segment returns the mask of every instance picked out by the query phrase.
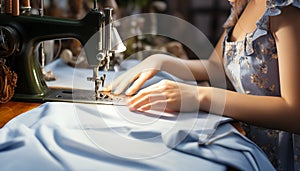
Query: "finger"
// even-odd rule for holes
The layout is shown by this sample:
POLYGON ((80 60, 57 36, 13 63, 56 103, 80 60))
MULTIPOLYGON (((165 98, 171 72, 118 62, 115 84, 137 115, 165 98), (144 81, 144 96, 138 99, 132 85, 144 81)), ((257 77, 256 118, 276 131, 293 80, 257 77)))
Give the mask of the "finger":
POLYGON ((159 94, 147 94, 149 95, 142 96, 135 98, 131 99, 129 102, 129 106, 130 110, 136 110, 140 108, 140 107, 150 103, 152 103, 156 101, 165 100, 165 97, 163 95, 159 94))
POLYGON ((133 104, 137 102, 139 100, 143 98, 148 97, 151 95, 157 94, 161 94, 159 89, 156 85, 152 85, 148 87, 143 89, 140 91, 139 92, 139 93, 131 97, 130 102, 129 100, 129 104, 133 104))
POLYGON ((130 83, 134 81, 134 79, 126 80, 126 79, 122 81, 121 82, 120 84, 115 86, 115 88, 113 92, 115 94, 120 94, 127 88, 130 83))
POLYGON ((126 73, 122 75, 123 76, 118 78, 119 84, 115 85, 114 84, 112 90, 114 90, 113 94, 121 94, 128 86, 128 85, 134 81, 139 77, 140 73, 135 74, 131 73, 126 73))
POLYGON ((123 80, 124 80, 125 73, 121 74, 121 75, 117 77, 107 85, 105 87, 104 86, 102 90, 105 91, 111 91, 123 80))
POLYGON ((112 90, 112 83, 109 83, 108 85, 102 88, 102 91, 107 92, 113 91, 112 90))
POLYGON ((165 100, 157 100, 146 104, 142 106, 137 109, 139 111, 143 111, 143 112, 151 110, 158 111, 170 111, 167 108, 167 101, 165 100))
POLYGON ((116 89, 117 89, 117 86, 118 88, 120 84, 124 82, 118 80, 114 80, 114 81, 110 83, 106 86, 102 88, 102 91, 107 91, 111 92, 116 89))
POLYGON ((132 95, 140 89, 144 83, 152 77, 153 77, 154 74, 151 72, 147 72, 145 73, 146 72, 142 73, 141 74, 138 78, 138 79, 134 81, 134 82, 130 88, 124 93, 127 95, 132 95))

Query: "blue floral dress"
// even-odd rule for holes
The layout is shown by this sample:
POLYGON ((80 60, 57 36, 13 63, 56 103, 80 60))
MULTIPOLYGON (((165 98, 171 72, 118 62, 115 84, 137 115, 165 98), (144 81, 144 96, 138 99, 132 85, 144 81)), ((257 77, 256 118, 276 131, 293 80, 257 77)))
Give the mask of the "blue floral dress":
MULTIPOLYGON (((241 0, 242 2, 240 7, 234 11, 232 7, 231 15, 224 25, 227 32, 227 34, 223 43, 223 63, 226 74, 236 91, 245 94, 269 96, 280 96, 280 86, 276 42, 270 30, 270 23, 269 17, 281 14, 281 9, 290 5, 300 8, 300 0, 267 0, 267 9, 263 15, 257 23, 257 26, 254 32, 247 34, 243 41, 231 42, 229 40, 229 36, 236 22, 236 15, 240 15, 244 8, 250 0, 241 0)), ((242 124, 249 138, 259 145, 265 152, 274 166, 278 170, 300 170, 300 139, 298 135, 292 134, 282 131, 268 129, 242 124)))

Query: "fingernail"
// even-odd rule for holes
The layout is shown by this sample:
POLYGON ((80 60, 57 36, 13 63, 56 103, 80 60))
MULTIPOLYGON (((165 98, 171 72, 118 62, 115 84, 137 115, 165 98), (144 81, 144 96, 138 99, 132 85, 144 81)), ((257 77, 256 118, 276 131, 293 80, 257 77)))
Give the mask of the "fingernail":
POLYGON ((121 92, 121 91, 117 89, 112 93, 117 95, 122 93, 121 92))
POLYGON ((110 91, 112 89, 112 85, 110 84, 103 87, 103 89, 107 91, 110 91))
POLYGON ((131 89, 127 89, 125 93, 127 95, 131 95, 131 89))
POLYGON ((130 106, 129 105, 129 110, 132 111, 136 111, 136 109, 134 107, 130 106))
POLYGON ((146 111, 145 108, 141 107, 137 109, 138 111, 145 112, 146 111))

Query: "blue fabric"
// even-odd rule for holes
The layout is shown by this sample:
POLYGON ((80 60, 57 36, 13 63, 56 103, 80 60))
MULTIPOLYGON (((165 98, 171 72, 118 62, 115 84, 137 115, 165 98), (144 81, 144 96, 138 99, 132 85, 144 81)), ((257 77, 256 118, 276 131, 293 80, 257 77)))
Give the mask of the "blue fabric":
MULTIPOLYGON (((255 150, 258 149, 256 145, 237 131, 229 124, 224 124, 215 132, 215 136, 211 137, 211 139, 204 143, 199 143, 199 138, 200 134, 189 134, 188 137, 177 146, 174 148, 179 151, 180 151, 197 156, 204 157, 209 159, 213 159, 217 162, 224 163, 240 170, 245 170, 245 168, 252 170, 264 170, 270 167, 270 163, 264 154, 259 150, 255 150)), ((168 139, 167 140, 167 144, 173 144, 174 140, 178 139, 177 136, 180 136, 180 132, 178 132, 168 139)))
POLYGON ((125 106, 78 104, 55 102, 48 102, 37 108, 21 115, 11 121, 0 130, 0 159, 1 171, 30 170, 119 170, 192 170, 196 169, 205 170, 226 170, 227 165, 244 170, 274 170, 262 151, 250 141, 241 135, 228 123, 231 119, 217 116, 211 120, 207 120, 208 115, 204 113, 197 115, 188 114, 182 115, 182 118, 166 116, 159 119, 151 115, 146 115, 129 112, 125 106), (141 125, 124 121, 124 117, 128 118, 132 117, 138 121, 148 121, 141 125), (179 140, 178 135, 182 136, 183 141, 174 142, 174 138, 179 140), (182 124, 179 128, 173 123, 182 124), (199 136, 204 137, 201 142, 199 136), (194 123, 192 128, 190 122, 194 123), (218 127, 219 123, 223 126, 218 127))

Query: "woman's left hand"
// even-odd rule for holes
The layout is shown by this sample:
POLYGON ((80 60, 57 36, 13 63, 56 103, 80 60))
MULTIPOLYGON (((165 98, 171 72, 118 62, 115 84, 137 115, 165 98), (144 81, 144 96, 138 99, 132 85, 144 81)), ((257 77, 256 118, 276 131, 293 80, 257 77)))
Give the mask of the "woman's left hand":
POLYGON ((129 106, 130 110, 134 111, 135 110, 140 111, 155 110, 169 112, 177 112, 179 111, 184 112, 199 111, 199 94, 197 86, 190 85, 176 82, 168 80, 163 80, 158 83, 152 85, 142 90, 134 96, 129 100, 129 106))

